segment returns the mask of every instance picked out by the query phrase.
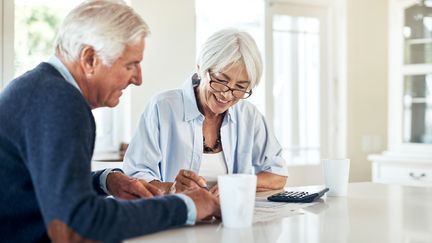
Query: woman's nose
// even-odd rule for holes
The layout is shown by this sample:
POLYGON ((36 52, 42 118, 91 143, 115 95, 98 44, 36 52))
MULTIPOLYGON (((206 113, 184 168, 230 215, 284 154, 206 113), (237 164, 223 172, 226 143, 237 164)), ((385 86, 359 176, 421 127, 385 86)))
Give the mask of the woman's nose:
POLYGON ((224 100, 229 101, 233 99, 234 98, 232 94, 232 90, 227 90, 229 91, 221 92, 222 97, 223 95, 224 100))

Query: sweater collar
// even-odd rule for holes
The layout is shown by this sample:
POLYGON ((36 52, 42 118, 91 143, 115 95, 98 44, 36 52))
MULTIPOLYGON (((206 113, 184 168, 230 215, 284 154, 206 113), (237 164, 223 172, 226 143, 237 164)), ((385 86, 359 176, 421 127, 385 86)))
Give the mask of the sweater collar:
POLYGON ((79 87, 76 81, 71 74, 67 68, 60 60, 60 59, 55 56, 51 56, 47 62, 48 63, 56 69, 63 77, 66 81, 76 88, 82 93, 81 89, 79 87))

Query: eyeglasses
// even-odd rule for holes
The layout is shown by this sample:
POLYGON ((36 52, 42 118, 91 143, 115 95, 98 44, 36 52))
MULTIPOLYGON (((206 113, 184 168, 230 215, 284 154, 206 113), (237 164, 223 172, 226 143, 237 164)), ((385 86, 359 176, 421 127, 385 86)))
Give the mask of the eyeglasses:
POLYGON ((251 96, 252 94, 252 90, 248 91, 241 90, 239 89, 235 89, 231 88, 225 84, 221 82, 213 80, 212 77, 212 76, 209 71, 207 73, 209 81, 209 84, 212 89, 217 92, 226 92, 231 91, 232 96, 239 99, 245 99, 251 96))

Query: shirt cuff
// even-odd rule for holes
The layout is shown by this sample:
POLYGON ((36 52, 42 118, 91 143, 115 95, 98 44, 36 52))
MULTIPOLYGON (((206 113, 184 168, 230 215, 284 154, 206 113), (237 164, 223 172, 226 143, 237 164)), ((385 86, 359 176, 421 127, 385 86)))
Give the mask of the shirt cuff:
POLYGON ((128 175, 133 177, 136 178, 144 180, 148 182, 150 182, 154 180, 161 181, 161 178, 157 177, 152 175, 152 173, 146 172, 141 172, 143 171, 138 172, 130 173, 130 171, 126 170, 126 172, 128 175))
POLYGON ((108 174, 112 172, 113 171, 118 171, 123 173, 124 172, 120 169, 116 168, 107 168, 109 169, 105 169, 103 173, 100 175, 99 180, 99 185, 102 190, 108 195, 111 195, 107 188, 107 178, 108 174))
POLYGON ((187 219, 185 223, 187 225, 193 225, 195 224, 197 212, 195 204, 192 199, 188 196, 184 194, 172 194, 182 199, 185 203, 187 208, 187 219))

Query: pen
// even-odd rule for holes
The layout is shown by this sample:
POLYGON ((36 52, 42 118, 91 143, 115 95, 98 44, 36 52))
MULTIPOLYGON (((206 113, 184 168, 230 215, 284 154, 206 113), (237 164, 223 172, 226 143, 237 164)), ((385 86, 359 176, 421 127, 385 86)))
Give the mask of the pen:
POLYGON ((201 179, 201 181, 204 181, 204 186, 202 186, 200 187, 206 190, 209 191, 209 188, 205 179, 204 180, 202 176, 201 179))

